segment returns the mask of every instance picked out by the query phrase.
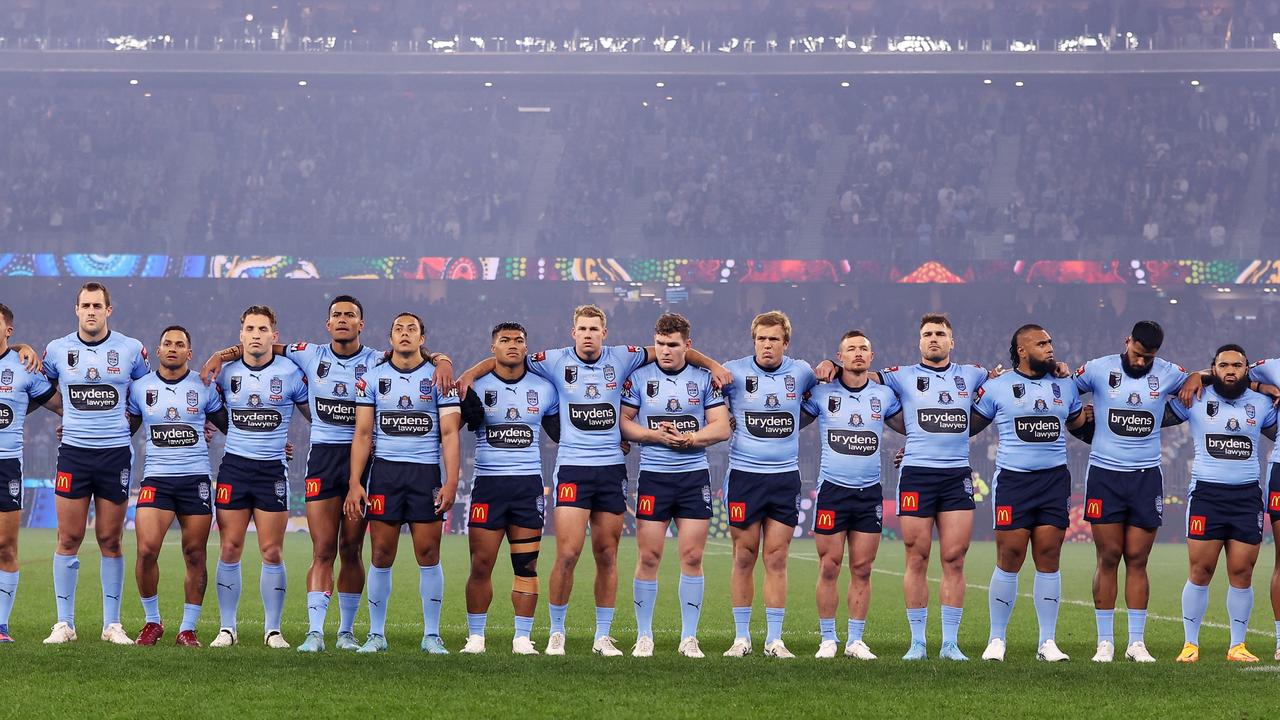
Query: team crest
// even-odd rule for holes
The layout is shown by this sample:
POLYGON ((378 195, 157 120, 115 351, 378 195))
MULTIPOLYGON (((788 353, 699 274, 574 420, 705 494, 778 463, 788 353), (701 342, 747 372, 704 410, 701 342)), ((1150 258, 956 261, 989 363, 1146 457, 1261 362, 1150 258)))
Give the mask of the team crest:
POLYGON ((380 395, 386 395, 391 391, 392 385, 392 379, 388 378, 379 378, 378 389, 380 395))
POLYGON ((653 398, 658 395, 660 387, 660 382, 657 380, 648 380, 646 383, 645 393, 647 398, 653 398))
POLYGON ((1139 393, 1133 392, 1128 395, 1127 404, 1135 406, 1141 405, 1141 399, 1139 393))
POLYGON ((275 495, 279 498, 284 498, 287 493, 287 481, 283 480, 277 480, 274 484, 275 495))
POLYGON ((1015 399, 1022 399, 1025 395, 1025 384, 1021 383, 1017 383, 1012 386, 1013 395, 1015 399))
POLYGON ((1239 421, 1234 417, 1232 417, 1227 420, 1226 429, 1233 432, 1237 432, 1240 430, 1240 426, 1239 421))
POLYGON ((71 368, 75 368, 78 364, 79 354, 79 350, 68 350, 67 355, 67 365, 71 368))
POLYGON ((564 369, 564 379, 566 384, 571 385, 575 384, 578 379, 578 367, 575 365, 567 365, 564 369))
POLYGON ((771 393, 767 395, 765 405, 766 409, 774 410, 780 408, 780 403, 776 394, 771 393))
POLYGON ((367 365, 362 363, 355 366, 354 373, 354 378, 357 380, 361 379, 367 371, 367 365))
POLYGON ((131 476, 131 472, 129 468, 121 469, 120 478, 121 486, 126 489, 129 487, 131 476))
POLYGON ((610 364, 606 364, 603 369, 603 375, 606 382, 614 382, 616 379, 616 372, 614 367, 610 364))
POLYGON ((262 402, 259 394, 251 394, 248 399, 248 403, 249 407, 260 407, 262 404, 262 402))
POLYGON ((1206 404, 1206 412, 1207 416, 1211 418, 1217 416, 1219 409, 1219 401, 1208 401, 1206 404))
POLYGON ((333 393, 335 397, 346 397, 348 393, 347 385, 343 382, 335 382, 333 388, 333 393))
POLYGON ((875 507, 875 515, 877 522, 882 522, 883 518, 883 513, 884 509, 882 504, 877 504, 875 507))
POLYGON ((7 368, 0 372, 0 385, 5 385, 7 386, 12 384, 14 375, 12 369, 7 368))
POLYGON ((1147 379, 1150 390, 1154 392, 1158 391, 1160 386, 1158 377, 1154 375, 1150 375, 1147 379))
POLYGON ((207 503, 210 497, 210 490, 209 483, 203 481, 198 484, 198 494, 201 500, 207 503))
POLYGON ((953 381, 955 386, 958 392, 966 392, 966 384, 964 378, 959 375, 953 375, 953 381))
POLYGON ((279 376, 273 376, 270 381, 270 390, 272 395, 281 395, 283 387, 282 380, 279 376))
POLYGON ((916 381, 917 392, 923 393, 928 391, 930 384, 930 378, 926 376, 917 376, 916 381))
POLYGON ((585 396, 588 399, 595 399, 601 397, 598 388, 598 384, 594 383, 588 383, 586 387, 585 396))
POLYGON ((107 365, 112 368, 119 368, 119 353, 115 350, 109 350, 106 354, 107 365))
POLYGON ((666 411, 670 413, 680 412, 682 408, 679 402, 676 398, 670 398, 667 403, 666 407, 666 411))
POLYGON ((973 482, 971 476, 966 476, 963 481, 963 487, 966 494, 972 497, 974 492, 973 482))
POLYGON ((93 381, 100 379, 100 373, 96 367, 89 367, 86 372, 86 380, 93 381))
POLYGON ((516 407, 508 407, 506 414, 506 419, 509 421, 514 421, 520 419, 520 415, 516 407))
POLYGON ((239 393, 242 385, 242 379, 240 375, 235 375, 231 377, 230 384, 231 393, 235 394, 239 393))
POLYGON ((1122 380, 1120 371, 1110 371, 1108 378, 1108 384, 1111 389, 1119 389, 1122 380))
POLYGON ((537 511, 540 516, 545 515, 545 495, 540 495, 536 498, 535 503, 537 511))
POLYGON ((702 488, 702 497, 704 504, 709 506, 711 501, 711 488, 709 483, 705 483, 702 488))
POLYGON ((397 405, 398 408, 403 409, 411 409, 413 406, 411 398, 407 395, 403 395, 399 397, 397 405))
POLYGON ((539 403, 539 397, 537 391, 532 389, 527 391, 526 396, 526 400, 528 405, 535 408, 539 403))
POLYGON ((688 381, 686 385, 686 389, 687 393, 690 398, 697 398, 699 395, 699 387, 697 383, 693 381, 688 381))
POLYGON ((839 412, 841 405, 841 397, 834 395, 828 396, 828 412, 831 414, 835 414, 839 412))
POLYGON ((1034 405, 1034 410, 1037 412, 1047 412, 1048 409, 1046 401, 1042 398, 1036 398, 1034 405))
POLYGON ((1059 385, 1055 382, 1051 384, 1052 392, 1055 400, 1061 400, 1061 389, 1059 385))
POLYGON ((154 406, 158 400, 158 390, 154 389, 147 389, 145 396, 145 402, 148 407, 154 406))
POLYGON ((758 391, 759 385, 759 377, 754 375, 748 375, 745 380, 745 389, 748 394, 754 394, 758 391))
POLYGON ((487 407, 493 407, 497 404, 498 394, 495 390, 484 390, 484 405, 487 407))
POLYGON ((849 424, 853 427, 862 427, 864 423, 863 419, 861 414, 857 413, 853 413, 849 420, 849 424))
POLYGON ((946 391, 941 391, 939 394, 939 403, 946 405, 951 404, 953 400, 950 392, 946 391))
POLYGON ((21 480, 17 479, 11 479, 8 484, 9 493, 11 497, 16 498, 20 496, 21 492, 21 480))
POLYGON ((429 378, 424 378, 420 380, 419 387, 419 394, 424 397, 430 396, 432 392, 433 379, 429 378))
POLYGON ((789 374, 784 377, 784 383, 787 393, 794 393, 796 385, 795 378, 789 374))
POLYGON ((169 407, 166 412, 165 419, 171 421, 178 421, 180 417, 176 408, 172 407, 169 407))
POLYGON ((199 406, 199 393, 194 390, 189 390, 186 394, 186 401, 188 406, 194 408, 199 406))
POLYGON ((881 400, 877 397, 872 397, 869 402, 870 411, 874 414, 879 414, 882 409, 881 400))
POLYGON ((1246 417, 1249 419, 1255 419, 1256 413, 1255 406, 1252 404, 1245 404, 1244 409, 1245 409, 1246 417))
POLYGON ((328 374, 331 367, 331 363, 327 361, 321 361, 318 365, 316 372, 317 377, 322 379, 327 377, 328 374))

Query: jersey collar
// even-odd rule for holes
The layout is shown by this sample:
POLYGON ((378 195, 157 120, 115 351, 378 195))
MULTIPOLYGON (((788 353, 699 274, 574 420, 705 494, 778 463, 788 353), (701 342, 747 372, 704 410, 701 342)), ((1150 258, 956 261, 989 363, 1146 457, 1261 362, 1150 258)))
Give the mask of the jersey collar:
POLYGON ((787 357, 784 355, 777 368, 770 370, 760 366, 754 355, 751 358, 751 364, 761 372, 767 375, 775 374, 780 371, 787 361, 787 357))
POLYGON ((604 359, 606 348, 602 346, 600 356, 594 361, 588 361, 584 359, 577 353, 576 346, 571 349, 572 354, 577 361, 585 366, 591 367, 601 363, 604 359))
POLYGON ((403 370, 396 366, 394 362, 394 354, 393 358, 386 363, 390 366, 393 371, 399 374, 411 374, 417 371, 429 363, 429 360, 422 358, 419 364, 408 370, 403 370))
POLYGON ((156 372, 156 377, 162 382, 168 385, 177 385, 184 381, 190 374, 190 369, 188 368, 186 372, 180 377, 174 380, 169 380, 160 375, 158 369, 156 372))
POLYGON ((264 370, 272 365, 275 361, 277 356, 273 354, 271 360, 260 366, 251 365, 248 361, 242 358, 241 362, 248 371, 257 372, 264 370))
POLYGON ((853 393, 857 393, 866 389, 870 384, 870 379, 866 380, 862 385, 855 388, 845 384, 842 374, 837 376, 837 379, 840 385, 846 390, 853 393))
POLYGON ((487 373, 506 385, 516 385, 523 381, 528 374, 527 368, 522 368, 523 371, 518 378, 512 380, 508 380, 498 375, 495 370, 487 373))
POLYGON ((944 366, 936 368, 931 366, 927 366, 922 362, 918 363, 918 367, 924 371, 939 374, 943 374, 950 370, 954 364, 953 362, 949 362, 944 366))
POLYGON ((356 350, 349 354, 342 354, 333 349, 332 341, 329 345, 330 352, 334 355, 335 358, 343 360, 348 360, 354 358, 362 353, 366 349, 362 344, 357 346, 356 350))
POLYGON ((1034 381, 1038 381, 1046 379, 1050 373, 1045 373, 1039 376, 1033 376, 1022 373, 1018 368, 1014 368, 1014 372, 1018 375, 1026 379, 1034 381))
POLYGON ((687 362, 677 370, 671 371, 664 368, 655 360, 654 364, 657 369, 665 375, 672 377, 679 376, 688 366, 687 362))
POLYGON ((108 330, 104 336, 98 340, 94 341, 85 341, 79 334, 77 329, 75 336, 77 340, 87 347, 95 347, 103 344, 111 337, 112 331, 108 330))

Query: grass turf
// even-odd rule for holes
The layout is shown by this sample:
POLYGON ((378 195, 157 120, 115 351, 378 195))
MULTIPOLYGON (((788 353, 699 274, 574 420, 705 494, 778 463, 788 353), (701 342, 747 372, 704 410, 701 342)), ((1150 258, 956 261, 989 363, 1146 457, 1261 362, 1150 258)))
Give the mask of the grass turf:
MULTIPOLYGON (((865 637, 880 661, 812 660, 818 639, 813 593, 817 562, 813 543, 799 540, 792 545, 786 643, 800 657, 788 663, 760 658, 764 621, 759 592, 753 622, 757 657, 738 660, 719 657, 733 638, 728 596, 729 546, 713 540, 706 555, 707 584, 700 638, 707 659, 695 662, 674 654, 680 629, 674 544, 662 571, 655 625, 656 656, 648 660, 596 658, 590 652, 593 615, 591 559, 581 562, 569 613, 568 657, 511 657, 510 566, 499 562, 485 656, 458 656, 466 633, 463 591, 468 565, 465 537, 446 537, 441 556, 447 582, 442 635, 454 655, 430 658, 417 650, 422 628, 416 570, 406 543, 397 565, 388 626, 389 654, 359 657, 331 649, 338 616, 336 599, 329 612, 328 652, 317 657, 267 649, 259 643, 262 611, 257 592, 258 560, 253 550, 245 551, 240 623, 242 645, 224 651, 173 647, 181 612, 181 559, 174 532, 163 553, 160 601, 168 632, 157 648, 113 647, 97 640, 100 615, 97 553, 90 540, 82 550, 77 614, 81 640, 66 647, 44 647, 41 642, 54 618, 50 564, 54 538, 52 531, 23 531, 19 545, 23 573, 10 629, 19 642, 0 648, 7 715, 23 718, 64 717, 74 713, 105 717, 253 717, 285 714, 312 717, 398 713, 533 717, 739 717, 756 714, 818 717, 840 715, 1059 717, 1075 714, 1144 717, 1191 712, 1216 717, 1270 717, 1280 696, 1268 587, 1275 547, 1264 546, 1255 578, 1256 598, 1248 644, 1264 661, 1250 669, 1226 663, 1225 567, 1214 580, 1198 666, 1178 666, 1172 660, 1181 647, 1180 594, 1185 577, 1185 549, 1179 545, 1158 545, 1151 560, 1152 599, 1146 641, 1159 663, 1144 667, 1118 660, 1108 667, 1089 663, 1095 640, 1090 584, 1093 562, 1091 545, 1070 544, 1063 552, 1064 591, 1057 640, 1073 661, 1049 666, 1035 661, 1036 623, 1029 596, 1032 567, 1023 567, 1018 605, 1010 626, 1008 661, 998 666, 977 661, 987 639, 986 585, 995 555, 992 543, 976 543, 969 553, 967 606, 960 644, 973 660, 967 664, 899 661, 909 639, 900 591, 901 544, 883 543, 873 579, 873 601, 865 637)), ((283 633, 296 646, 307 629, 304 583, 311 545, 304 535, 285 540, 289 587, 283 633)), ((623 538, 615 636, 628 652, 635 636, 629 579, 634 561, 634 540, 623 538)), ((126 630, 135 634, 142 624, 129 547, 124 612, 126 630)), ((212 579, 198 633, 206 644, 216 634, 218 617, 212 579)), ((934 581, 929 624, 930 653, 936 656, 940 624, 934 581)), ((544 595, 537 616, 534 641, 542 650, 548 633, 544 595)), ((554 543, 546 542, 541 559, 544 592, 554 543)), ((1126 625, 1123 610, 1116 616, 1116 637, 1122 654, 1126 625)), ((361 640, 368 624, 363 604, 355 628, 361 640)), ((843 642, 845 619, 843 597, 837 626, 843 642)))

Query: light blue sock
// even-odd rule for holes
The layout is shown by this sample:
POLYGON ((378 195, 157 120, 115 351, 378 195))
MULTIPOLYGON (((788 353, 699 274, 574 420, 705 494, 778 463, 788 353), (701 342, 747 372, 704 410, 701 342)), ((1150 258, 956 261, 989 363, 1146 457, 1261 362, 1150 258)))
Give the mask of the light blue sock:
POLYGON ((260 594, 264 609, 264 631, 277 631, 281 629, 282 616, 285 605, 287 579, 285 567, 281 564, 269 564, 264 562, 261 567, 260 574, 260 594))
POLYGON ((941 606, 942 630, 942 639, 943 643, 957 643, 958 639, 958 632, 961 624, 963 613, 963 607, 949 606, 945 604, 941 606))
POLYGON ((1277 649, 1280 649, 1280 620, 1275 620, 1276 630, 1276 643, 1277 649))
POLYGON ((225 563, 220 560, 217 564, 215 578, 217 599, 218 599, 221 627, 235 629, 237 625, 238 604, 240 600, 242 586, 241 567, 239 562, 231 563, 225 563))
POLYGON ((565 634, 565 622, 568 604, 559 605, 552 603, 548 603, 550 623, 550 632, 565 634))
POLYGON ((323 634, 329 604, 331 597, 331 593, 320 591, 308 591, 307 596, 309 627, 309 632, 323 634))
POLYGON ((776 640, 780 640, 782 635, 785 616, 785 608, 775 608, 765 607, 766 625, 766 637, 765 641, 766 645, 776 640))
POLYGON ((1226 603, 1231 624, 1230 633, 1232 646, 1243 643, 1245 639, 1254 599, 1253 587, 1243 588, 1238 588, 1231 586, 1228 590, 1226 603))
POLYGON ((700 576, 687 576, 682 574, 680 578, 678 592, 681 609, 681 638, 697 636, 704 594, 704 578, 700 576))
POLYGON ((161 618, 159 610, 158 595, 154 596, 141 598, 141 603, 144 609, 145 621, 148 623, 161 623, 161 618))
POLYGON ((420 566, 419 590, 422 602, 424 623, 424 634, 428 636, 433 635, 439 636, 440 630, 440 620, 443 600, 444 586, 444 578, 441 566, 437 564, 430 566, 420 566))
POLYGON ((596 606, 595 611, 596 628, 595 635, 595 639, 599 639, 610 635, 611 627, 615 613, 615 609, 596 606))
POLYGON ((820 632, 822 641, 827 641, 838 642, 838 638, 836 634, 835 623, 836 623, 834 616, 833 618, 820 618, 820 632))
MULTIPOLYGON (((1005 640, 1008 625, 1017 599, 1018 589, 1018 574, 1007 572, 998 567, 994 567, 989 588, 989 611, 990 623, 989 640, 998 639, 1005 640)), ((944 605, 943 615, 945 628, 946 609, 944 605)))
POLYGON ((179 631, 195 631, 201 615, 203 606, 189 603, 184 603, 182 620, 180 626, 179 631))
POLYGON ((653 638, 652 627, 654 608, 658 591, 658 582, 645 580, 635 579, 633 583, 634 602, 638 637, 646 637, 653 638))
POLYGON ((1056 625, 1058 618, 1061 601, 1061 572, 1043 573, 1036 571, 1033 587, 1033 601, 1039 628, 1039 636, 1038 647, 1048 640, 1056 638, 1056 625))
POLYGON ((55 553, 53 559, 53 567, 54 585, 58 622, 64 622, 75 628, 75 600, 80 564, 76 555, 68 556, 55 553))
POLYGON ((385 635, 385 626, 387 614, 387 607, 392 589, 392 572, 390 567, 382 568, 371 566, 368 577, 367 586, 367 591, 370 620, 370 634, 385 635))
POLYGON ((19 582, 19 571, 12 572, 0 571, 0 626, 8 625, 19 582))
POLYGON ((1147 613, 1145 609, 1138 610, 1134 609, 1126 609, 1128 629, 1128 640, 1129 644, 1144 641, 1144 636, 1147 613))
POLYGON ((534 621, 533 617, 520 616, 516 615, 514 619, 515 632, 513 636, 518 637, 529 638, 533 627, 534 621))
POLYGON ((469 635, 478 635, 484 637, 487 623, 487 613, 467 613, 466 618, 469 635))
POLYGON ((746 607, 736 607, 732 608, 732 613, 734 618, 735 634, 735 638, 751 639, 750 630, 752 611, 752 607, 748 606, 746 607))
POLYGON ((1098 643, 1107 642, 1114 642, 1113 626, 1114 622, 1114 609, 1095 609, 1095 620, 1098 643))
POLYGON ((123 592, 125 565, 124 556, 110 557, 103 556, 100 560, 100 577, 102 592, 103 627, 113 623, 119 623, 121 614, 121 600, 123 592))
POLYGON ((847 643, 851 644, 862 639, 864 634, 866 621, 849 618, 847 626, 847 643))
POLYGON ((338 592, 340 615, 339 633, 349 633, 353 632, 354 621, 358 613, 361 597, 361 593, 348 593, 338 592))
POLYGON ((928 612, 928 607, 922 608, 907 608, 906 613, 911 633, 912 643, 926 643, 926 632, 928 612))
POLYGON ((1188 580, 1184 585, 1182 593, 1182 611, 1184 630, 1184 642, 1189 642, 1198 646, 1200 629, 1209 601, 1209 590, 1208 586, 1197 585, 1188 580))

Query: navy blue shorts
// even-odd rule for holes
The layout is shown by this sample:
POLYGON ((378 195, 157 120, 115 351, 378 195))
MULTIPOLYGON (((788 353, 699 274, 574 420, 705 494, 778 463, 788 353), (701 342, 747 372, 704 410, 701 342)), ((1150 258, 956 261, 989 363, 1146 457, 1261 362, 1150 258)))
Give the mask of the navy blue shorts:
POLYGON ((21 461, 20 457, 10 459, 0 459, 0 512, 7 512, 20 511, 22 507, 23 495, 21 461))
POLYGON ((1067 466, 1062 466, 1037 471, 1021 472, 998 468, 993 478, 992 489, 993 528, 998 531, 1030 529, 1040 526, 1051 526, 1065 530, 1069 525, 1071 478, 1067 466))
POLYGON ((1090 465, 1088 469, 1084 518, 1094 524, 1111 524, 1118 523, 1150 530, 1158 528, 1162 525, 1163 507, 1163 480, 1160 467, 1129 471, 1116 471, 1090 465))
POLYGON ((728 506, 730 526, 740 528, 750 527, 768 518, 791 527, 797 526, 799 519, 801 480, 798 470, 779 473, 757 473, 731 469, 726 484, 725 495, 728 506))
POLYGON ((912 466, 903 466, 900 473, 898 489, 897 516, 935 517, 942 512, 972 510, 976 507, 973 497, 973 487, 970 468, 927 468, 912 466))
POLYGON ((1267 498, 1267 509, 1272 523, 1280 522, 1280 463, 1273 463, 1270 465, 1267 498))
POLYGON ((1262 543, 1265 516, 1262 494, 1257 484, 1233 485, 1220 483, 1198 482, 1189 493, 1186 520, 1186 538, 1193 540, 1237 541, 1255 545, 1262 543))
POLYGON ((864 488, 851 488, 824 481, 819 487, 815 513, 814 534, 830 535, 858 532, 878 535, 882 532, 883 509, 883 494, 882 485, 878 483, 864 488))
POLYGON ((178 515, 210 515, 212 511, 210 492, 210 478, 205 475, 146 477, 142 480, 137 509, 152 508, 174 512, 178 515))
POLYGON ((56 495, 66 498, 77 499, 91 496, 104 499, 117 504, 124 504, 128 500, 132 459, 132 450, 130 446, 114 448, 83 448, 65 445, 61 445, 58 452, 55 488, 56 495))
MULTIPOLYGON (((304 489, 305 502, 325 500, 332 498, 345 498, 349 488, 350 466, 350 445, 324 444, 315 444, 310 447, 304 489)), ((367 478, 368 463, 365 470, 367 478)))
POLYGON ((234 510, 249 509, 270 512, 288 512, 288 491, 287 468, 283 462, 276 460, 262 460, 252 459, 225 453, 218 473, 215 502, 217 509, 234 510))
POLYGON ((710 519, 712 515, 710 480, 709 470, 704 469, 695 471, 670 473, 641 471, 638 480, 636 515, 637 520, 657 521, 665 523, 674 518, 683 519, 710 519))
POLYGON ((405 523, 429 523, 441 521, 442 516, 436 513, 435 506, 442 484, 439 465, 375 459, 366 482, 368 501, 366 519, 384 522, 399 526, 405 523))
POLYGON ((473 484, 468 520, 468 527, 497 530, 504 530, 510 526, 541 530, 544 526, 545 506, 544 484, 541 475, 517 475, 513 476, 477 476, 473 484))
POLYGON ((559 466, 556 471, 556 505, 617 514, 626 512, 627 474, 625 463, 598 467, 586 466, 559 466))

